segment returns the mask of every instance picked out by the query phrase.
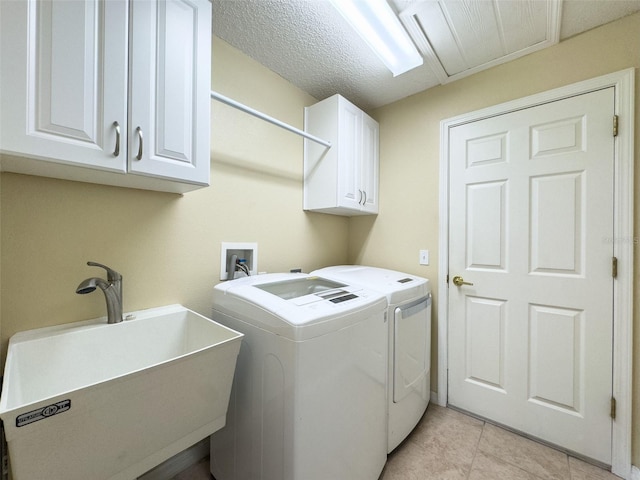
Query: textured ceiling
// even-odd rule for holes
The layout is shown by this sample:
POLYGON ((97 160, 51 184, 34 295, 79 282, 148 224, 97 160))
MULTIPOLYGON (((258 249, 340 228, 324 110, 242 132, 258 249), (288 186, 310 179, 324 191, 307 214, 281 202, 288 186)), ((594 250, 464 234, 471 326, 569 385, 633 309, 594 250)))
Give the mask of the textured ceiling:
MULTIPOLYGON (((213 0, 213 34, 230 44, 316 98, 321 100, 338 92, 365 110, 384 105, 432 87, 441 83, 427 63, 422 66, 394 78, 378 58, 327 0, 213 0)), ((564 0, 562 6, 560 38, 561 40, 640 10, 640 0, 564 0)), ((392 0, 394 8, 399 12, 418 0, 392 0)))

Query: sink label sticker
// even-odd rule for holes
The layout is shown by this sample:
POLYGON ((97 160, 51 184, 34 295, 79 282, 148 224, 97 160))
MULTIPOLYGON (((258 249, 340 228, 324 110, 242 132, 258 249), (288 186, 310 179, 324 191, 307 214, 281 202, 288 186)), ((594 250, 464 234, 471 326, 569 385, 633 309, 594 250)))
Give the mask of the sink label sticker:
POLYGON ((16 419, 16 427, 22 427, 27 425, 53 416, 71 409, 71 400, 67 399, 44 407, 36 410, 19 415, 16 419))

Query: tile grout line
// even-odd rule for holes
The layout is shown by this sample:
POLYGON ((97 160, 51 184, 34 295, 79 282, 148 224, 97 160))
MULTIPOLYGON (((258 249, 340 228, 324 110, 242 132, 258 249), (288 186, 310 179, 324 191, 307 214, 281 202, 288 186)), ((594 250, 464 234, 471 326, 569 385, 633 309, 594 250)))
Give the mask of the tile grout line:
POLYGON ((569 473, 568 480, 571 480, 573 477, 571 465, 571 463, 569 460, 569 455, 565 453, 565 456, 569 473))
POLYGON ((479 446, 482 438, 484 434, 484 430, 486 425, 486 421, 483 420, 482 426, 482 430, 477 442, 474 452, 471 464, 470 465, 469 471, 467 472, 466 479, 468 480, 470 477, 473 470, 473 466, 474 466, 479 449, 479 446))

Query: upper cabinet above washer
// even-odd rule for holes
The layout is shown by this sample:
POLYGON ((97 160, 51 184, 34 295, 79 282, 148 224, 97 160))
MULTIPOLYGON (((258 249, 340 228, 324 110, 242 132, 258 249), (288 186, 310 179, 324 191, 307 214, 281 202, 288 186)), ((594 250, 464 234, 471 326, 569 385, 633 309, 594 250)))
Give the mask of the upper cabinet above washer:
POLYGON ((328 148, 309 140, 304 141, 304 209, 318 212, 350 216, 372 214, 378 214, 379 144, 379 124, 361 110, 340 95, 335 95, 305 109, 305 132, 332 142, 332 146, 328 148))
POLYGON ((211 6, 209 0, 141 0, 75 1, 38 1, 0 2, 0 149, 2 170, 7 171, 113 185, 182 193, 209 185, 211 6))

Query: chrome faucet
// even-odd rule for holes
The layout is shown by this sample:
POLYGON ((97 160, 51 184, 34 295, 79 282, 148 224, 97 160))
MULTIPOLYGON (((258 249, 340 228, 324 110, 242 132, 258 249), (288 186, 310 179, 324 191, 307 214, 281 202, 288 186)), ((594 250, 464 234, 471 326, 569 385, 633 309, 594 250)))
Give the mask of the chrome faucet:
POLYGON ((122 301, 122 275, 108 267, 98 263, 89 261, 86 265, 100 267, 105 269, 107 273, 107 281, 101 278, 93 277, 87 279, 80 283, 75 292, 81 294, 91 293, 98 287, 104 292, 107 305, 107 315, 109 324, 122 322, 123 318, 122 314, 123 310, 122 301))

